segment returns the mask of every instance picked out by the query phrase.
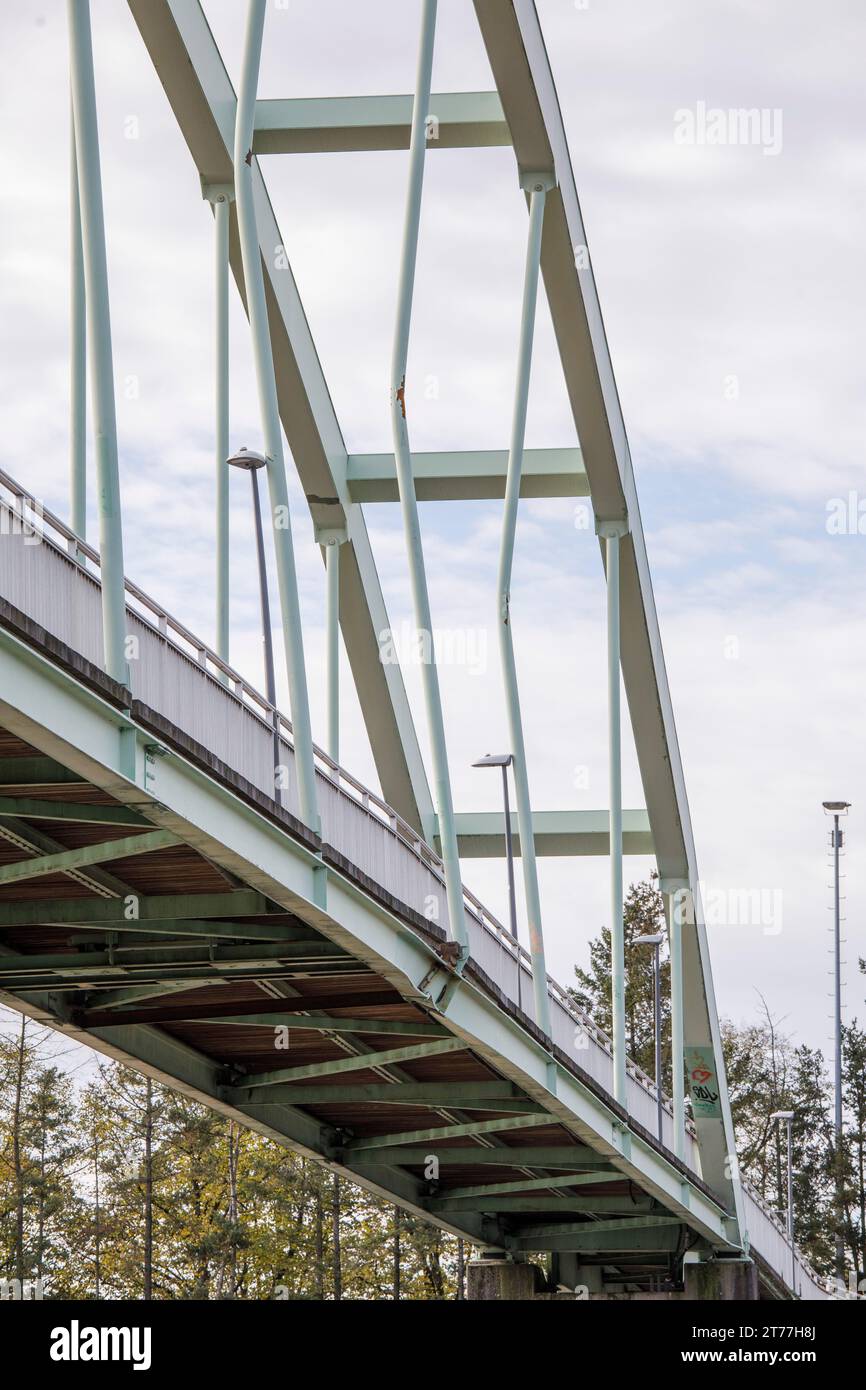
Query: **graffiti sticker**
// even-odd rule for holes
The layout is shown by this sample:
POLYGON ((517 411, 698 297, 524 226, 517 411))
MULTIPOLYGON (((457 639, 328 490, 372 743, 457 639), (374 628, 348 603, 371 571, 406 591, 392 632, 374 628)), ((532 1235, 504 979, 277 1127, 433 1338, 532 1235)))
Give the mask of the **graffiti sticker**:
POLYGON ((685 1058, 694 1116, 698 1118, 721 1118, 721 1112, 719 1088, 712 1047, 686 1047, 685 1058))

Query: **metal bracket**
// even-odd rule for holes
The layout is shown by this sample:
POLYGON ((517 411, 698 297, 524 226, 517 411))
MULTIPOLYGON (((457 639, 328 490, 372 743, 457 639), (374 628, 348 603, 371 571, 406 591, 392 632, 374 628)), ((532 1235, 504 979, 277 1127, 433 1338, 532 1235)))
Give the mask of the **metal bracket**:
POLYGON ((200 179, 203 199, 213 204, 234 201, 235 194, 233 185, 228 183, 209 183, 202 179, 200 179))
POLYGON ((548 170, 530 170, 528 171, 520 171, 520 187, 526 192, 548 192, 556 186, 555 172, 548 170))
POLYGON ((628 518, 600 518, 596 516, 595 521, 595 531, 597 536, 604 539, 621 538, 629 534, 630 530, 628 518))
POLYGON ((314 537, 315 543, 321 546, 338 546, 347 542, 348 538, 346 527, 318 525, 314 526, 314 537))
POLYGON ((681 891, 690 891, 690 884, 688 878, 682 877, 661 877, 659 880, 659 890, 662 894, 671 895, 681 891))

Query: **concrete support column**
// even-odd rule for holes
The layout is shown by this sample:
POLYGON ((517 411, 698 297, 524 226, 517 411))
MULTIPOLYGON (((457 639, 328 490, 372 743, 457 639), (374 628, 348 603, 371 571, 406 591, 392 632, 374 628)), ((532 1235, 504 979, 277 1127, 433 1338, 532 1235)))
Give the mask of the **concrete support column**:
POLYGON ((683 1267, 684 1294, 685 1300, 702 1301, 757 1301, 759 1297, 757 1267, 752 1261, 736 1260, 716 1260, 704 1262, 685 1263, 683 1267))
POLYGON ((530 1263, 515 1263, 508 1260, 492 1258, 488 1259, 483 1258, 469 1262, 467 1269, 467 1299, 478 1301, 525 1301, 534 1299, 544 1288, 544 1276, 538 1266, 530 1263))

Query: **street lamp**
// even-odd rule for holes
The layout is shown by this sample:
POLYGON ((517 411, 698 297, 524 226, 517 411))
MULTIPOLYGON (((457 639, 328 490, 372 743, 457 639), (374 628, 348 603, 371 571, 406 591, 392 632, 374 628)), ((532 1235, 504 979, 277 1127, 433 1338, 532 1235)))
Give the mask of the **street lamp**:
POLYGON ((844 1239, 842 1233, 843 1194, 844 1182, 842 1153, 843 1135, 842 1090, 841 922, 840 901, 840 853, 844 839, 840 826, 840 816, 846 814, 851 804, 844 801, 824 801, 823 806, 825 812, 833 816, 832 846, 834 854, 834 967, 835 986, 834 1033, 834 1109, 836 1180, 835 1184, 837 1232, 835 1242, 836 1271, 838 1278, 844 1279, 845 1269, 844 1239))
POLYGON ((522 1011, 521 977, 522 971, 518 933, 514 865, 513 843, 511 827, 507 769, 513 763, 513 754, 488 754, 471 765, 475 768, 501 767, 504 810, 504 831, 508 879, 510 926, 511 934, 517 943, 517 996, 518 1008, 522 1011))
POLYGON ((659 1142, 663 1140, 662 1070, 661 1063, 661 973, 660 950, 664 938, 662 933, 640 935, 632 939, 632 946, 652 945, 654 954, 654 1013, 655 1055, 654 1060, 657 1101, 657 1125, 659 1142))
POLYGON ((793 1167, 792 1126, 795 1115, 795 1111, 778 1111, 772 1113, 770 1117, 771 1121, 785 1122, 787 1126, 787 1232, 791 1247, 792 1267, 792 1290, 796 1294, 796 1264, 794 1238, 793 1199, 793 1167))
POLYGON ((227 465, 248 471, 251 481, 258 571, 266 692, 267 700, 273 708, 274 728, 273 732, 275 799, 280 800, 276 793, 276 774, 281 762, 281 748, 278 716, 276 712, 276 693, 274 660, 266 561, 265 554, 261 504, 258 482, 258 472, 267 466, 267 459, 262 453, 243 447, 227 459, 227 465))

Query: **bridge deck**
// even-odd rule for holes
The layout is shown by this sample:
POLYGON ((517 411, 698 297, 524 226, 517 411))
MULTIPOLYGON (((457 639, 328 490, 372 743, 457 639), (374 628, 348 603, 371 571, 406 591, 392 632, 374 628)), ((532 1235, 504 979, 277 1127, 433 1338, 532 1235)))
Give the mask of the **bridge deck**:
MULTIPOLYGON (((727 1248, 722 1204, 700 1179, 698 1149, 691 1134, 685 1167, 670 1153, 672 1117, 666 1105, 664 1147, 654 1139, 655 1101, 649 1078, 631 1068, 628 1115, 612 1101, 610 1043, 557 984, 550 983, 552 1038, 544 1039, 532 1018, 531 980, 517 944, 471 894, 465 904, 473 958, 460 984, 447 961, 444 888, 439 857, 379 799, 320 755, 320 838, 299 823, 289 725, 281 723, 287 780, 282 806, 273 799, 272 711, 253 689, 131 585, 128 631, 139 640, 128 693, 102 676, 99 583, 93 554, 84 566, 66 554, 64 526, 49 516, 34 539, 7 523, 0 548, 0 612, 6 657, 20 674, 25 651, 35 652, 73 700, 72 687, 89 689, 127 736, 125 770, 88 755, 58 714, 52 729, 6 682, 0 712, 0 990, 7 1001, 303 1149, 472 1240, 515 1251, 557 1250, 602 1267, 608 1279, 641 1282, 671 1273, 689 1245, 727 1248), (230 832, 211 839, 169 777, 182 772, 231 796, 230 832), (312 892, 275 879, 244 838, 250 816, 281 838, 310 878, 312 892), (425 971, 400 959, 408 944, 425 971)), ((768 1288, 790 1282, 791 1250, 777 1221, 747 1192, 749 1231, 768 1288)), ((822 1296, 811 1270, 797 1262, 802 1296, 822 1296)), ((20 508, 22 491, 6 479, 8 494, 20 508)))

